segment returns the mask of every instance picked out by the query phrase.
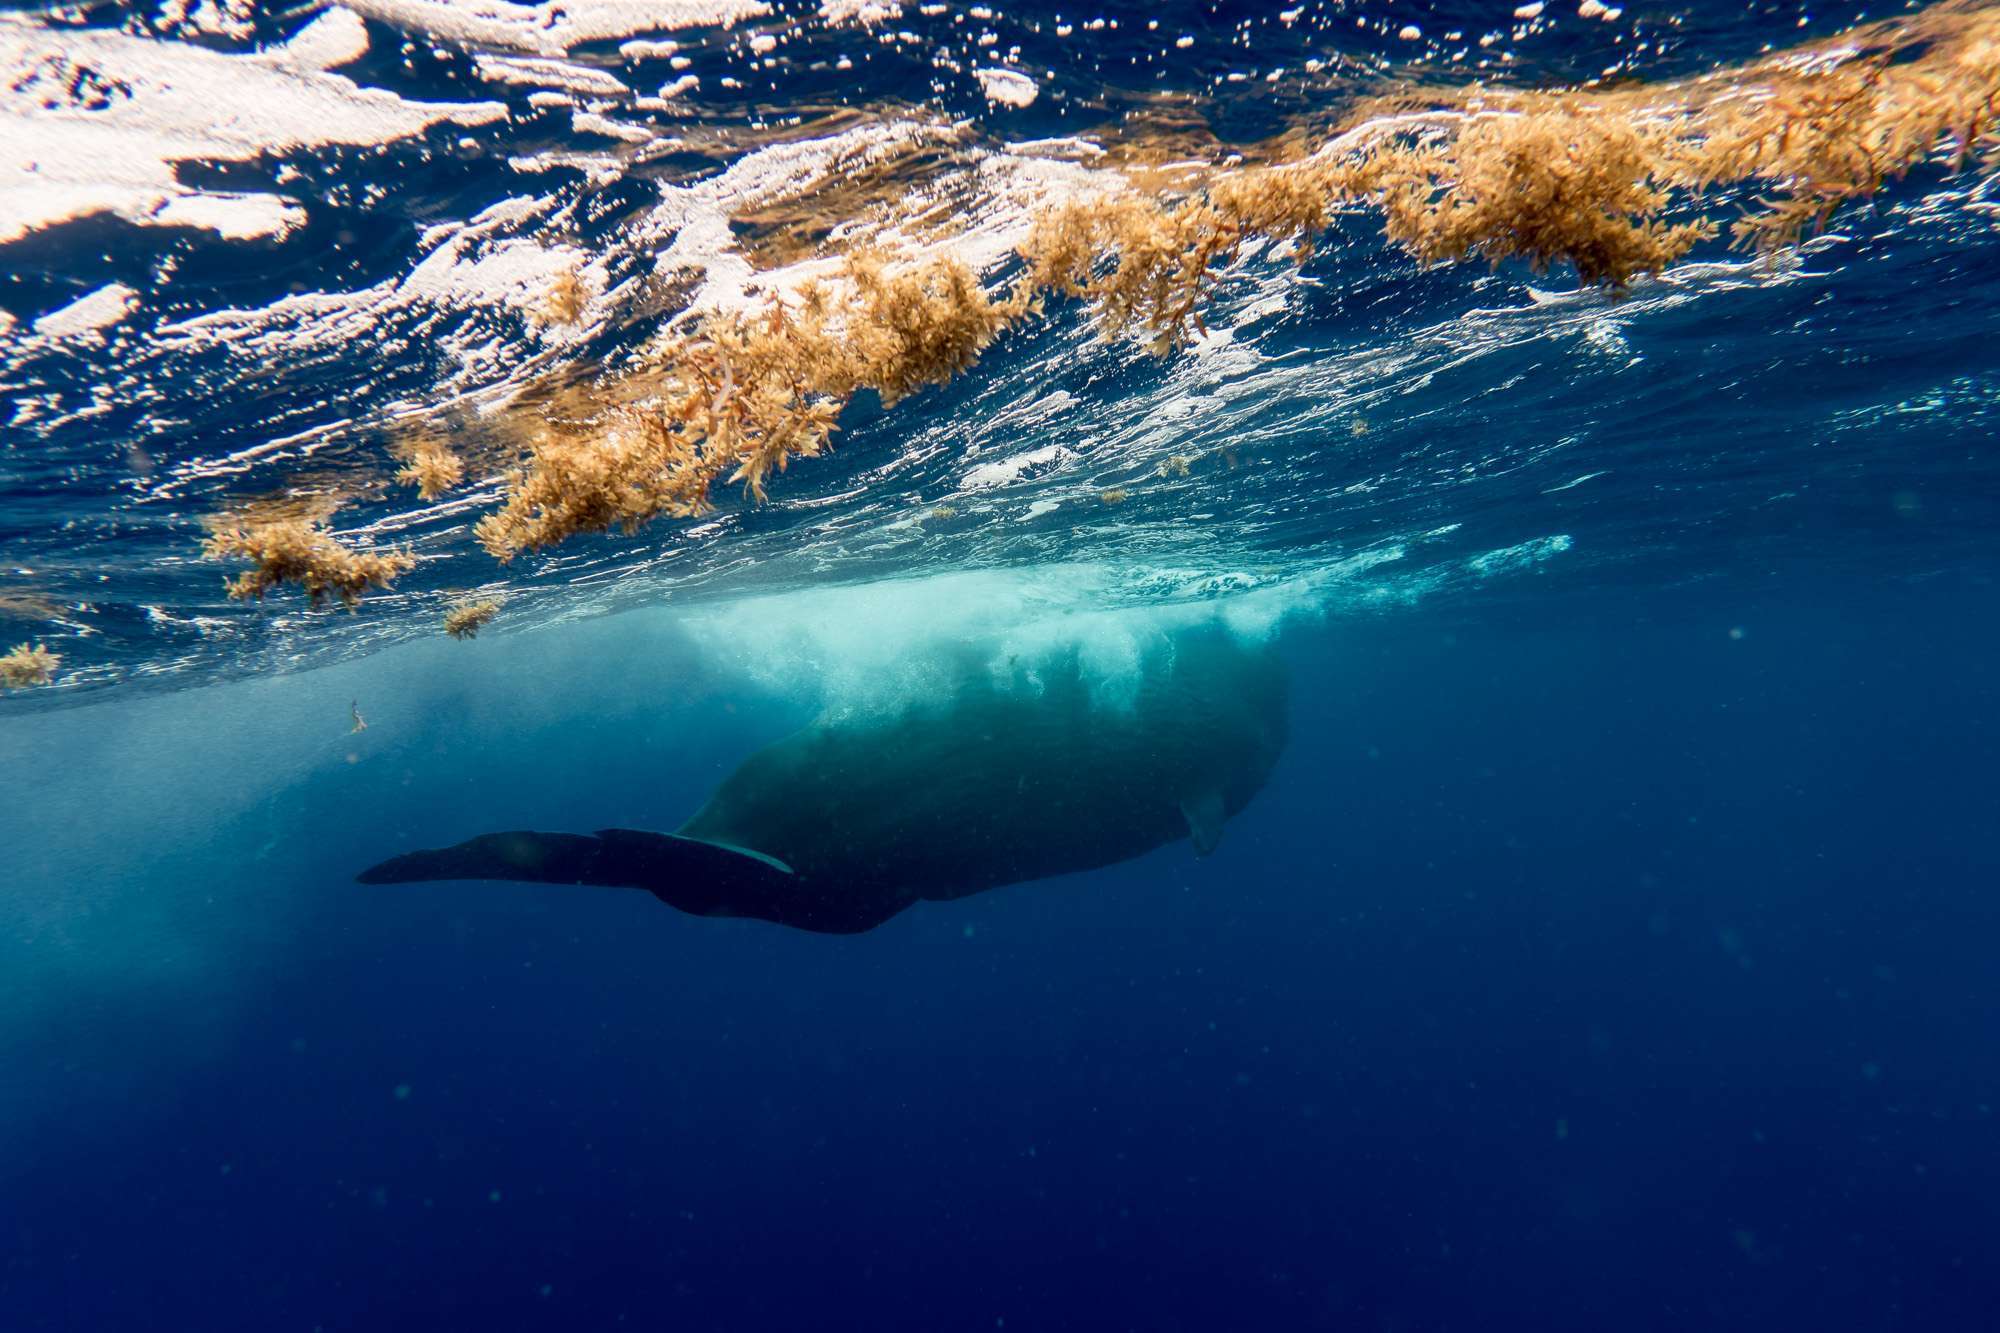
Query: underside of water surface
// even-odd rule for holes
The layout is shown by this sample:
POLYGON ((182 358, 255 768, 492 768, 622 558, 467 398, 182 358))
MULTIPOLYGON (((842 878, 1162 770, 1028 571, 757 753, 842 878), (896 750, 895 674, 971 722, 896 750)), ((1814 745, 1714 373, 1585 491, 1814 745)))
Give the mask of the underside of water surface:
POLYGON ((6 394, 0 609, 16 643, 58 655, 53 689, 7 701, 9 709, 322 663, 466 623, 496 632, 639 605, 724 601, 827 584, 1088 566, 1080 596, 1148 603, 1295 583, 1324 608, 1505 597, 1551 560, 1566 581, 1673 584, 1797 563, 1890 580, 1950 573, 1990 527, 1987 368, 1965 353, 1989 336, 1985 10, 1945 5, 1859 26, 1775 11, 1377 15, 1339 5, 1242 14, 1200 6, 1074 16, 919 7, 487 7, 388 1, 277 12, 227 6, 21 11, 5 19, 10 184, 0 225, 0 390, 6 394), (1080 209, 1084 290, 1044 283, 1027 306, 968 332, 963 301, 996 302, 1054 270, 1039 232, 1080 209), (729 340, 775 316, 819 363, 774 365, 729 340), (1630 153, 1646 187, 1636 200, 1583 168, 1630 153), (909 285, 885 297, 854 286, 857 256, 909 285), (1146 238, 1101 222, 1122 207, 1170 222, 1146 238), (1810 213, 1782 245, 1738 224, 1810 213), (1715 234, 1666 247, 1631 236, 1706 223, 1715 234), (1571 137, 1488 144, 1489 124, 1571 137), (771 421, 811 411, 819 425, 773 441, 771 421), (1524 167, 1554 155, 1582 165, 1544 180, 1524 167), (831 310, 810 347, 797 330, 812 304, 831 310), (942 276, 963 273, 973 296, 946 302, 942 276), (1312 197, 1272 214, 1281 186, 1312 197))

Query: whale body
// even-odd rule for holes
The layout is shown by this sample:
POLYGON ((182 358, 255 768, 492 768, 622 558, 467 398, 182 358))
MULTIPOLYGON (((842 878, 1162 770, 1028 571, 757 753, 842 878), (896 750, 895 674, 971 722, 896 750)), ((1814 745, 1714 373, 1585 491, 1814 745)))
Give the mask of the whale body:
POLYGON ((951 688, 888 711, 821 720, 752 755, 673 833, 606 828, 591 835, 516 831, 487 834, 448 848, 407 853, 359 874, 371 884, 476 879, 642 888, 679 910, 701 915, 757 918, 811 931, 848 934, 871 929, 918 901, 954 899, 1001 886, 1114 864, 1186 836, 1201 855, 1213 850, 1224 826, 1263 787, 1285 741, 1286 678, 1274 653, 1211 625, 1178 631, 1154 643, 1118 690, 1094 690, 1076 651, 1002 673, 968 664, 951 688))

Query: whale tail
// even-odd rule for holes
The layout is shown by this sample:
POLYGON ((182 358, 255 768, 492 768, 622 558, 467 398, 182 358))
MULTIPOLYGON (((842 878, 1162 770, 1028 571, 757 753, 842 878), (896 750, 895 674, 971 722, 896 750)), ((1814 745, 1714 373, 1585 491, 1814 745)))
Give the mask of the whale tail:
POLYGON ((625 829, 604 829, 593 835, 512 831, 485 834, 450 847, 407 852, 359 872, 358 883, 383 884, 464 880, 497 880, 644 889, 671 906, 694 915, 755 918, 827 933, 854 933, 872 928, 902 907, 869 902, 833 903, 816 900, 801 877, 782 861, 748 849, 671 834, 625 829))

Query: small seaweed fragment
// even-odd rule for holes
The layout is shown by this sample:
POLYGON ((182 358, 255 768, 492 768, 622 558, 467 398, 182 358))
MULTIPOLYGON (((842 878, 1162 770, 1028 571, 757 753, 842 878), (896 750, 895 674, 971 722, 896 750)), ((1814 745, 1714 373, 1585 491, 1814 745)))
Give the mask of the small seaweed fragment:
POLYGON ((396 481, 416 488, 421 499, 428 501, 435 499, 461 482, 465 473, 465 463, 441 441, 425 440, 411 449, 404 465, 396 474, 396 481))
POLYGON ((237 600, 261 599, 267 591, 287 583, 296 584, 306 592, 312 605, 319 606, 330 593, 353 611, 366 590, 389 587, 418 563, 408 551, 359 552, 348 549, 324 529, 303 520, 289 519, 219 528, 204 542, 204 555, 211 559, 243 558, 254 565, 227 583, 228 596, 237 600))
POLYGON ((26 688, 51 684, 62 658, 39 643, 31 645, 23 643, 0 657, 0 688, 26 688))
POLYGON ((578 323, 591 295, 577 267, 572 266, 558 273, 544 293, 538 312, 545 322, 565 326, 578 323))
POLYGON ((1113 487, 1101 491, 1099 498, 1106 505, 1114 505, 1121 504, 1129 498, 1129 493, 1127 489, 1122 487, 1113 487))
POLYGON ((1192 459, 1185 455, 1175 454, 1161 461, 1156 470, 1156 475, 1162 478, 1189 476, 1192 459))
POLYGON ((461 602, 448 609, 444 618, 443 626, 446 633, 454 639, 463 640, 476 638, 481 628, 494 619, 500 608, 500 602, 495 599, 485 599, 474 602, 461 602))

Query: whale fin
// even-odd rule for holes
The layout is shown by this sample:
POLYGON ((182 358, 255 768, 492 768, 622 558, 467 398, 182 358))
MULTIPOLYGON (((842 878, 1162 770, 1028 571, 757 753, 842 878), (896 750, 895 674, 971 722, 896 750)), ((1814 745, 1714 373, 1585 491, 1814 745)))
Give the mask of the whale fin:
POLYGON ((1223 796, 1220 790, 1212 788, 1181 800, 1180 809, 1187 823, 1198 856, 1206 856, 1214 851, 1220 840, 1226 818, 1223 796))

